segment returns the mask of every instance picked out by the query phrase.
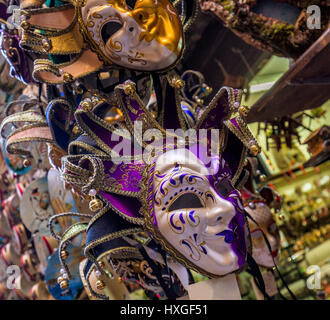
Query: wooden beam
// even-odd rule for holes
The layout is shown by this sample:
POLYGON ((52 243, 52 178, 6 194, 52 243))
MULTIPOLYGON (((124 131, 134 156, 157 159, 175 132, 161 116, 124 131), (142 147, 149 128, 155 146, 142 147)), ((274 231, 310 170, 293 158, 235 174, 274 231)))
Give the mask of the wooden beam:
POLYGON ((248 116, 248 123, 269 120, 298 112, 304 110, 316 108, 327 102, 330 97, 330 27, 322 35, 290 68, 252 107, 248 116))

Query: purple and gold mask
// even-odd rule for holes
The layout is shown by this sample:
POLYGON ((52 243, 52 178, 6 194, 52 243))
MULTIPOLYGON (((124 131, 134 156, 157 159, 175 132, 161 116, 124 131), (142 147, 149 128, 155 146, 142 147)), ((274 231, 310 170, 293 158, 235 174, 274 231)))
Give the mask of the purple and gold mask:
MULTIPOLYGON (((204 109, 202 115, 198 115, 195 127, 186 132, 191 138, 189 145, 180 133, 184 126, 177 131, 165 130, 146 108, 136 93, 134 83, 128 81, 116 88, 116 94, 125 122, 108 125, 97 115, 97 104, 94 111, 78 108, 75 115, 79 125, 98 147, 104 151, 103 155, 83 156, 71 154, 64 159, 63 164, 64 179, 70 178, 72 184, 81 179, 78 167, 83 168, 83 174, 91 177, 83 189, 87 193, 92 189, 98 190, 98 196, 116 212, 126 220, 143 227, 172 257, 187 267, 212 277, 225 275, 239 269, 245 265, 247 253, 249 249, 249 238, 241 196, 234 186, 240 176, 247 150, 254 152, 259 151, 259 147, 249 131, 242 114, 236 114, 239 109, 240 91, 229 88, 222 88, 216 95, 208 107, 204 109), (133 156, 126 150, 133 144, 138 145, 133 156), (142 133, 137 133, 135 126, 138 122, 142 123, 142 133)), ((183 119, 180 102, 177 107, 178 117, 183 119)))
POLYGON ((93 47, 97 47, 102 56, 103 60, 108 61, 129 69, 148 71, 162 70, 167 68, 174 64, 179 58, 183 49, 183 33, 180 19, 175 9, 169 0, 140 0, 136 1, 135 6, 130 8, 125 1, 119 0, 89 0, 85 6, 81 8, 81 14, 84 28, 87 30, 88 40, 93 47))

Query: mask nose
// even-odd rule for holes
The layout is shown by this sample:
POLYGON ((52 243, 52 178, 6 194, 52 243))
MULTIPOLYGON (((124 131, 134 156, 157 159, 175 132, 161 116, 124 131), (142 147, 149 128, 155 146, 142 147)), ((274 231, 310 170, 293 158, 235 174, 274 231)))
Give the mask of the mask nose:
POLYGON ((235 210, 233 206, 229 201, 222 199, 221 200, 221 201, 217 203, 217 205, 209 210, 207 214, 208 225, 213 226, 215 226, 221 224, 229 224, 230 221, 235 214, 235 210))
POLYGON ((102 39, 104 43, 105 45, 109 39, 118 31, 122 28, 122 24, 116 21, 110 21, 103 26, 101 32, 102 39))

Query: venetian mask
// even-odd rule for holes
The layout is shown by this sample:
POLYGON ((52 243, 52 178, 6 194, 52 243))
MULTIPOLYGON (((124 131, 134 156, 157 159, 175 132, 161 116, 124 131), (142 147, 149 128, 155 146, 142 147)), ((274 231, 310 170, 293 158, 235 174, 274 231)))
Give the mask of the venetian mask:
POLYGON ((249 219, 249 226, 251 235, 252 245, 252 255, 255 260, 257 264, 265 267, 272 268, 274 265, 273 258, 277 265, 279 261, 280 241, 280 236, 278 228, 274 219, 272 213, 267 205, 263 202, 256 202, 255 205, 255 209, 251 209, 249 206, 245 209, 254 219, 259 225, 249 219), (271 253, 267 246, 264 238, 262 233, 263 231, 268 240, 271 247, 271 253))
POLYGON ((93 46, 98 48, 101 53, 104 60, 109 61, 123 67, 136 70, 151 71, 166 69, 175 63, 181 55, 183 48, 183 35, 181 23, 179 17, 170 1, 166 0, 145 0, 131 1, 132 5, 127 5, 125 0, 90 0, 81 10, 84 26, 86 28, 88 37, 93 46))
POLYGON ((270 208, 274 208, 277 213, 281 206, 281 198, 274 190, 269 187, 264 187, 257 191, 253 180, 253 176, 256 176, 258 171, 258 162, 257 158, 249 158, 245 166, 246 171, 250 173, 241 191, 245 208, 245 209, 252 218, 253 219, 248 219, 252 243, 252 255, 258 265, 270 268, 274 267, 274 261, 277 265, 279 261, 280 243, 280 236, 278 228, 270 208), (265 240, 264 236, 266 237, 271 248, 269 249, 265 240))
POLYGON ((230 170, 225 162, 221 161, 217 174, 218 178, 216 182, 213 181, 213 174, 197 156, 187 149, 179 149, 166 152, 156 160, 153 189, 154 200, 155 222, 160 232, 167 242, 186 257, 193 263, 204 270, 215 275, 224 275, 240 268, 245 260, 246 249, 240 252, 241 247, 238 242, 244 241, 244 224, 243 207, 237 191, 232 185, 229 178, 230 170))
POLYGON ((10 76, 15 78, 20 81, 26 84, 33 82, 29 66, 29 62, 23 50, 19 47, 19 43, 20 39, 18 35, 11 34, 5 30, 0 30, 0 49, 3 56, 4 56, 10 67, 10 76))
MULTIPOLYGON (((103 126, 96 113, 87 112, 79 107, 75 114, 78 123, 93 140, 96 145, 107 153, 114 154, 111 158, 105 155, 98 158, 104 171, 96 174, 103 178, 90 180, 84 191, 88 193, 88 189, 95 187, 104 203, 130 223, 143 228, 175 260, 187 267, 212 277, 222 276, 235 271, 244 266, 249 248, 249 238, 244 209, 239 192, 234 187, 242 171, 242 165, 247 149, 259 151, 259 147, 244 122, 243 118, 234 116, 239 108, 240 95, 238 90, 223 88, 218 92, 210 105, 203 110, 203 116, 199 117, 194 128, 197 135, 188 146, 179 134, 172 135, 177 141, 176 149, 163 135, 165 131, 146 108, 134 89, 135 87, 130 80, 116 88, 116 93, 120 100, 120 106, 125 122, 116 123, 117 130, 108 126, 103 126), (121 152, 119 146, 124 146, 125 152, 133 140, 142 146, 136 149, 137 154, 127 162, 117 161, 115 154, 121 152), (125 139, 118 143, 118 139, 108 139, 113 133, 108 130, 114 130, 125 139), (141 137, 133 127, 139 121, 143 122, 141 137), (143 141, 142 137, 149 137, 151 132, 155 134, 152 145, 143 141), (214 129, 215 134, 213 138, 210 129, 214 129), (140 156, 139 151, 143 151, 143 160, 140 156), (210 143, 218 139, 217 144, 210 143)), ((75 176, 75 182, 80 180, 80 171, 72 170, 78 165, 86 170, 91 170, 89 157, 71 153, 64 159, 63 178, 75 176)), ((96 213, 103 206, 95 199, 90 202, 96 207, 96 213)), ((180 101, 176 101, 178 113, 182 112, 180 101)), ((132 233, 132 226, 128 225, 128 231, 132 233)), ((91 171, 90 176, 96 176, 91 171)))

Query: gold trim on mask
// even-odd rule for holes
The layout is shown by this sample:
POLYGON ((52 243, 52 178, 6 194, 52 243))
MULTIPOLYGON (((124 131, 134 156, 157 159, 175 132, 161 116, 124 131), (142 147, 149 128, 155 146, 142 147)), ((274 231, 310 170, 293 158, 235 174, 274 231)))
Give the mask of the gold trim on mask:
MULTIPOLYGON (((30 26, 29 29, 22 32, 22 36, 20 44, 23 49, 33 51, 39 53, 55 54, 60 55, 77 54, 81 52, 84 46, 84 41, 82 36, 79 30, 79 25, 76 17, 67 29, 66 29, 55 32, 41 30, 37 33, 38 32, 31 32, 30 29, 35 26, 30 26), (45 32, 44 34, 41 32, 45 32)), ((53 14, 59 15, 58 12, 53 14)), ((59 20, 61 18, 58 16, 59 20)))
POLYGON ((75 80, 90 74, 99 70, 103 65, 103 64, 98 58, 96 54, 90 50, 85 50, 75 61, 57 65, 47 59, 38 59, 34 61, 34 67, 33 76, 37 81, 44 82, 51 84, 58 84, 66 82, 72 82, 75 80))
POLYGON ((24 9, 33 8, 41 8, 42 6, 46 1, 47 0, 21 0, 20 8, 24 9))

